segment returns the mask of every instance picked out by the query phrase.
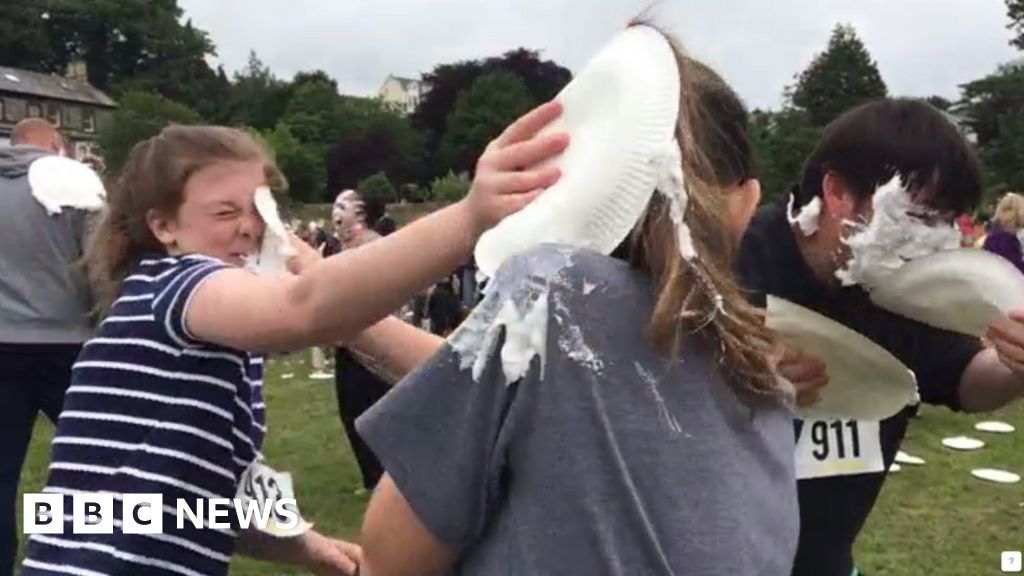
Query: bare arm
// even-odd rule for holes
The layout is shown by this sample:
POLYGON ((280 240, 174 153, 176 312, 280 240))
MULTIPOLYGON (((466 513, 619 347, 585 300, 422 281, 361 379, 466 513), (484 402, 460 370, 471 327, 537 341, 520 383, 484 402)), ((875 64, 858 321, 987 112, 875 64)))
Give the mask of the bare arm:
POLYGON ((365 516, 362 535, 363 549, 363 563, 360 573, 365 576, 406 576, 444 574, 450 569, 456 558, 456 553, 437 540, 421 522, 389 475, 385 474, 371 500, 365 516))
POLYGON ((187 309, 187 327, 198 339, 248 351, 278 351, 315 343, 327 343, 349 340, 455 267, 468 255, 482 231, 531 202, 543 189, 556 182, 560 174, 557 169, 518 170, 559 154, 569 143, 565 134, 535 138, 536 133, 561 113, 559 104, 546 104, 525 115, 493 142, 479 161, 473 187, 465 200, 424 218, 394 234, 367 245, 317 262, 295 278, 280 279, 258 278, 242 270, 226 270, 213 275, 196 290, 187 309))
POLYGON ((968 412, 984 412, 999 409, 1024 395, 1024 311, 1014 311, 1008 316, 992 322, 986 335, 989 346, 980 352, 971 360, 960 381, 959 398, 962 408, 968 412))
POLYGON ((1024 376, 1014 372, 1000 360, 999 355, 994 348, 988 348, 978 353, 969 364, 962 377, 959 392, 960 404, 964 411, 972 413, 993 411, 1003 407, 1024 395, 1024 376))
POLYGON ((371 357, 391 375, 400 378, 411 372, 435 354, 443 346, 445 339, 393 317, 388 317, 361 333, 358 337, 347 345, 354 350, 371 357))
POLYGON ((257 559, 282 564, 301 566, 319 575, 332 575, 339 574, 352 575, 357 573, 362 555, 359 546, 340 540, 328 538, 312 530, 293 538, 279 538, 267 535, 254 530, 241 530, 238 544, 238 550, 240 554, 257 559))

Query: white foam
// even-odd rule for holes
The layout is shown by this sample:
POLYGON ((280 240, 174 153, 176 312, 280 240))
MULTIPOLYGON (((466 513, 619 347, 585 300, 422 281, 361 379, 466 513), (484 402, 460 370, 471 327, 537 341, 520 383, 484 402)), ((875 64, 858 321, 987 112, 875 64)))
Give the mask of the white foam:
POLYGON ((877 189, 872 200, 874 211, 872 218, 866 225, 862 223, 848 223, 855 231, 843 240, 850 249, 852 256, 846 268, 837 271, 836 275, 845 286, 860 285, 870 288, 911 260, 946 250, 959 249, 961 238, 955 224, 943 222, 935 212, 915 203, 898 174, 891 180, 877 189), (935 217, 939 223, 929 224, 910 214, 925 215, 935 217))
POLYGON ((791 225, 796 225, 805 236, 810 236, 819 230, 819 221, 822 205, 821 197, 816 197, 810 202, 802 207, 797 215, 793 215, 793 209, 795 202, 795 195, 791 195, 787 207, 787 219, 791 225))
POLYGON ((673 141, 666 145, 662 154, 655 157, 654 161, 658 167, 657 182, 657 190, 669 203, 669 211, 671 219, 676 228, 679 252, 685 260, 689 261, 697 257, 693 244, 691 232, 685 221, 685 215, 688 205, 688 198, 684 185, 684 179, 681 152, 677 142, 673 141))
POLYGON ((498 338, 504 327, 505 339, 500 351, 500 359, 507 386, 521 379, 527 374, 533 357, 539 357, 542 378, 546 361, 546 353, 549 310, 548 302, 549 296, 546 289, 533 300, 518 307, 512 298, 504 299, 495 316, 484 310, 470 317, 448 341, 460 358, 460 369, 472 368, 472 378, 478 382, 488 361, 493 356, 498 338))
POLYGON ((102 209, 105 203, 106 193, 101 179, 89 166, 71 159, 58 156, 46 156, 33 161, 29 168, 28 179, 32 195, 51 215, 58 214, 65 208, 81 209, 91 211, 102 209))
POLYGON ((259 186, 254 193, 254 202, 257 210, 265 224, 261 245, 259 252, 246 257, 246 268, 255 273, 262 276, 278 276, 288 274, 287 264, 290 258, 297 254, 296 249, 292 246, 288 232, 279 214, 277 204, 270 189, 265 186, 259 186))
POLYGON ((668 408, 666 403, 658 388, 659 383, 656 377, 647 370, 638 362, 634 361, 634 367, 641 379, 648 387, 658 406, 659 413, 670 430, 675 434, 680 434, 683 432, 681 427, 676 419, 668 408))

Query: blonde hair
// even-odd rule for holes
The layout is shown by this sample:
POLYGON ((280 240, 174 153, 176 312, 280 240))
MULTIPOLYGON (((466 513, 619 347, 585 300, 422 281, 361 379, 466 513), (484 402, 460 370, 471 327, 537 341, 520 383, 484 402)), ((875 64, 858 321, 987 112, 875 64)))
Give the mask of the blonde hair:
POLYGON ((673 46, 681 79, 680 112, 675 135, 682 151, 685 191, 690 201, 684 219, 691 230, 693 243, 698 255, 697 270, 681 256, 676 231, 667 202, 659 195, 654 198, 632 234, 634 264, 649 271, 656 282, 656 303, 646 331, 661 353, 677 358, 685 337, 696 333, 712 344, 729 385, 745 400, 786 397, 787 389, 776 379, 770 356, 777 345, 773 333, 766 327, 763 313, 749 304, 732 270, 732 262, 736 247, 735 233, 730 229, 726 194, 751 176, 748 166, 737 166, 736 157, 751 157, 745 131, 745 111, 741 122, 733 118, 723 122, 722 103, 729 98, 742 111, 742 103, 720 77, 704 65, 688 57, 674 38, 662 32, 673 46), (723 311, 717 311, 716 294, 721 297, 723 311), (730 124, 740 124, 740 135, 735 134, 730 124))
POLYGON ((1024 228, 1024 197, 1020 194, 1011 192, 1004 195, 1000 200, 995 211, 994 220, 1004 229, 1011 232, 1015 232, 1020 229, 1024 228))
POLYGON ((135 144, 120 175, 108 194, 108 204, 100 222, 90 239, 83 261, 96 296, 98 316, 104 314, 120 291, 122 283, 134 263, 147 253, 166 251, 149 228, 146 215, 152 210, 169 217, 174 216, 183 202, 185 185, 192 175, 209 166, 230 161, 263 161, 267 185, 276 191, 286 188, 287 183, 263 145, 245 131, 220 126, 185 126, 173 125, 163 129, 158 135, 135 144))

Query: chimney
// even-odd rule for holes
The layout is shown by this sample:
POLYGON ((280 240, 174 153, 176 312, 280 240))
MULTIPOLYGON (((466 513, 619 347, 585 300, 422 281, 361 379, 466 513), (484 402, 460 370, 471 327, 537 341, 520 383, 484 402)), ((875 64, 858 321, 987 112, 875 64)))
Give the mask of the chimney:
POLYGON ((66 76, 68 79, 85 82, 88 82, 87 71, 87 67, 86 63, 83 59, 77 58, 70 61, 67 68, 66 76))

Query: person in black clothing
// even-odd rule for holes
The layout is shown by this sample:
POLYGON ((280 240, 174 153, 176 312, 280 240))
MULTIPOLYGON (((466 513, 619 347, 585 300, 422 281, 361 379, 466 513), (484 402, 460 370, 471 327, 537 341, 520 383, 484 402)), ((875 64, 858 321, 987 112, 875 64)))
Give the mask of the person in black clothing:
MULTIPOLYGON (((866 336, 892 353, 916 373, 923 402, 970 412, 988 411, 1001 407, 1024 393, 1024 362, 1016 348, 1024 349, 1024 315, 995 321, 987 337, 993 346, 986 349, 978 339, 934 329, 876 308, 860 286, 841 287, 835 274, 851 257, 842 240, 849 221, 870 220, 874 190, 897 174, 903 175, 915 200, 951 219, 973 208, 980 198, 979 165, 973 153, 957 131, 938 111, 919 101, 885 99, 857 107, 830 123, 806 164, 801 184, 793 190, 794 213, 812 202, 821 204, 815 232, 792 226, 785 204, 766 206, 753 219, 740 246, 737 262, 738 272, 753 301, 764 307, 767 294, 781 297, 824 314, 866 336)), ((881 423, 845 422, 838 426, 814 421, 796 421, 797 449, 811 445, 814 426, 821 426, 851 450, 817 450, 817 460, 846 457, 854 473, 815 478, 816 459, 797 466, 802 531, 792 576, 849 576, 857 573, 852 555, 853 545, 873 506, 907 428, 912 407, 881 423), (881 458, 868 457, 880 449, 881 458)), ((788 350, 778 370, 797 387, 799 404, 814 404, 819 387, 827 385, 827 369, 820 360, 803 355, 799 350, 788 350)))
MULTIPOLYGON (((364 361, 349 348, 336 348, 335 353, 335 381, 339 415, 361 472, 364 489, 373 490, 383 473, 383 469, 379 461, 359 435, 355 427, 355 420, 388 392, 390 385, 386 378, 370 369, 364 361)), ((341 193, 336 200, 332 214, 337 236, 341 241, 340 250, 354 249, 380 237, 373 229, 368 219, 372 217, 375 224, 383 213, 381 203, 366 200, 357 192, 349 190, 341 193)))

